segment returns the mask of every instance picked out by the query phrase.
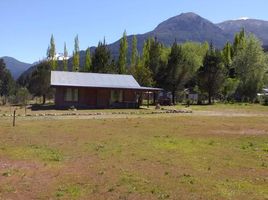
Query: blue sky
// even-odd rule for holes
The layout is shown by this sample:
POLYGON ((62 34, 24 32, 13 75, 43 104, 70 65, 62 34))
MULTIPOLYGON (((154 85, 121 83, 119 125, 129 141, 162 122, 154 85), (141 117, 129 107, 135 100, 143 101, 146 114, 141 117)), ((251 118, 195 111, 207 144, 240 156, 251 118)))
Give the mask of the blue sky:
POLYGON ((57 52, 62 52, 65 41, 70 55, 73 49, 74 37, 79 34, 80 49, 85 49, 89 46, 97 45, 98 41, 103 39, 105 35, 107 43, 112 43, 121 37, 124 30, 126 30, 128 35, 133 34, 144 33, 153 29, 161 22, 171 17, 179 14, 183 12, 194 12, 215 23, 230 19, 236 19, 240 17, 247 17, 268 20, 268 14, 267 10, 268 4, 267 0, 185 0, 135 0, 131 1, 121 0, 115 0, 111 1, 105 0, 0 0, 0 56, 11 56, 22 61, 31 63, 45 57, 51 34, 53 33, 55 38, 57 52))

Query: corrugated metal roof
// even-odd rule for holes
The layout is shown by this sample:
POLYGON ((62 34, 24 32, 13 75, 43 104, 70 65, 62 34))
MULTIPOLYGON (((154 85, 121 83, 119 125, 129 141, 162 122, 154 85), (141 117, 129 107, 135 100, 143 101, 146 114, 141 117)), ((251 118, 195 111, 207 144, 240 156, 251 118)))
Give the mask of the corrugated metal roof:
POLYGON ((55 71, 51 71, 51 86, 67 86, 86 87, 107 88, 117 88, 128 89, 149 90, 158 90, 160 89, 156 88, 141 87, 132 75, 111 74, 91 73, 73 72, 55 71))

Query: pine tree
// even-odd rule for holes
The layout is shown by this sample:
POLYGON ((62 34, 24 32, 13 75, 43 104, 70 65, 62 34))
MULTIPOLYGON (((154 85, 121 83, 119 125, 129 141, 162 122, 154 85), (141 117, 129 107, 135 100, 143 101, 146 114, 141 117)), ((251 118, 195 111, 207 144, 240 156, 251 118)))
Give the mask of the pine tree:
POLYGON ((126 31, 124 31, 122 39, 120 41, 119 60, 118 58, 118 72, 119 74, 123 74, 126 73, 127 69, 126 70, 127 60, 127 53, 128 49, 127 36, 126 31))
POLYGON ((132 46, 131 61, 131 66, 136 66, 138 57, 137 43, 137 39, 135 35, 134 34, 132 41, 132 46))
POLYGON ((111 72, 110 65, 110 59, 111 57, 110 52, 106 44, 105 39, 103 40, 105 41, 98 43, 98 47, 96 48, 92 57, 92 71, 98 73, 106 73, 111 72))
POLYGON ((73 71, 74 71, 78 72, 80 67, 80 63, 79 48, 79 43, 78 34, 75 38, 74 42, 75 42, 74 46, 73 57, 73 71))
POLYGON ((220 90, 223 84, 226 77, 226 71, 224 67, 224 63, 223 63, 221 54, 213 48, 212 44, 205 57, 203 62, 203 66, 199 69, 198 78, 199 88, 208 95, 208 103, 210 104, 212 103, 212 99, 220 90))
POLYGON ((91 66, 92 68, 91 57, 90 52, 90 48, 87 48, 85 58, 85 63, 84 70, 85 72, 89 72, 92 71, 91 66))
POLYGON ((15 90, 15 81, 14 81, 10 72, 6 67, 5 63, 3 59, 0 59, 0 97, 4 97, 2 99, 2 103, 5 104, 6 104, 7 100, 7 97, 11 95, 12 94, 14 94, 15 90))
POLYGON ((56 70, 57 68, 57 64, 56 51, 56 47, 53 34, 51 35, 50 44, 47 51, 47 57, 49 61, 49 64, 51 68, 51 70, 56 70))
POLYGON ((68 53, 66 45, 66 43, 64 43, 64 49, 63 64, 63 71, 68 71, 68 53))

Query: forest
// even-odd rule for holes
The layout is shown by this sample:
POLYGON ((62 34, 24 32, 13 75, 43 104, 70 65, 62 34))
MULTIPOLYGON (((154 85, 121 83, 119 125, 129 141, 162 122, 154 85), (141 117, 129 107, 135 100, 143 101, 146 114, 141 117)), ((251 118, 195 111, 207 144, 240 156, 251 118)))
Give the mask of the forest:
POLYGON ((140 85, 145 86, 159 87, 172 93, 172 103, 175 104, 184 100, 183 98, 185 91, 192 93, 198 94, 198 104, 212 104, 216 101, 229 102, 249 102, 253 103, 261 101, 267 103, 267 97, 259 98, 257 94, 261 92, 268 82, 267 71, 268 73, 268 55, 265 53, 261 43, 253 34, 247 34, 243 28, 240 32, 235 35, 232 42, 227 42, 222 49, 216 48, 212 42, 201 43, 187 42, 180 44, 175 40, 171 47, 164 45, 155 38, 148 38, 144 43, 142 53, 137 50, 137 40, 134 34, 131 44, 128 44, 126 31, 120 40, 119 57, 113 57, 110 52, 105 40, 99 42, 93 52, 88 48, 83 59, 80 58, 79 39, 77 34, 74 40, 74 48, 71 58, 68 60, 68 52, 64 43, 64 53, 63 60, 56 59, 56 47, 53 35, 51 37, 49 46, 47 52, 47 59, 40 62, 35 66, 31 73, 23 74, 17 81, 13 80, 3 60, 0 60, 0 95, 2 100, 1 104, 6 104, 7 102, 25 104, 28 99, 32 97, 43 97, 43 104, 49 98, 53 97, 53 90, 50 86, 50 70, 58 70, 84 72, 122 74, 129 74, 133 75, 140 85))

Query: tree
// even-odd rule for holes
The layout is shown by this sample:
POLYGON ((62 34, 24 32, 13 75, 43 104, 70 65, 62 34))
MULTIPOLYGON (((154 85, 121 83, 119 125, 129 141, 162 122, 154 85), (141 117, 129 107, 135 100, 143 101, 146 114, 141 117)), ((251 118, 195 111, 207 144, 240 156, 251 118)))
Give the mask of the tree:
POLYGON ((78 34, 75 38, 74 43, 73 59, 73 71, 74 71, 78 72, 80 67, 80 62, 79 47, 79 43, 78 34))
POLYGON ((110 52, 106 44, 105 39, 103 40, 105 41, 98 43, 98 47, 96 48, 94 53, 92 57, 92 71, 98 73, 106 73, 111 72, 110 63, 110 56, 111 58, 110 52))
POLYGON ((66 43, 64 43, 64 49, 63 64, 63 71, 68 71, 68 52, 66 47, 66 43))
POLYGON ((154 82, 152 77, 152 73, 150 69, 148 67, 144 66, 142 61, 138 58, 137 62, 135 66, 131 66, 130 71, 130 72, 134 77, 140 85, 149 87, 152 86, 153 86, 154 82))
POLYGON ((246 35, 244 27, 239 33, 235 34, 235 36, 233 44, 232 57, 233 57, 241 50, 245 48, 246 42, 246 35))
POLYGON ((228 101, 234 100, 234 96, 236 91, 239 84, 239 79, 235 78, 232 78, 228 77, 228 79, 227 77, 223 83, 222 90, 222 94, 224 98, 224 100, 230 102, 228 101))
POLYGON ((90 52, 90 48, 88 47, 86 51, 85 60, 84 70, 85 72, 89 72, 92 71, 91 67, 92 69, 91 57, 90 52))
POLYGON ((47 51, 47 56, 51 70, 56 70, 57 68, 57 64, 56 51, 56 47, 53 34, 51 35, 50 44, 47 51))
POLYGON ((26 112, 28 101, 30 97, 30 94, 27 88, 26 87, 22 87, 18 89, 16 94, 17 100, 17 102, 21 105, 25 107, 25 115, 26 113, 26 112))
POLYGON ((33 94, 35 96, 42 96, 43 98, 43 104, 45 104, 47 96, 51 95, 52 94, 52 90, 50 86, 50 66, 48 62, 41 62, 36 66, 36 70, 32 72, 29 82, 28 89, 32 95, 33 94))
POLYGON ((168 59, 168 63, 163 75, 164 77, 164 81, 163 85, 165 89, 171 91, 172 93, 172 100, 173 104, 176 104, 175 100, 176 92, 180 89, 181 89, 184 83, 184 77, 186 76, 187 72, 187 66, 182 63, 184 55, 183 54, 182 47, 175 42, 174 42, 171 49, 171 52, 168 59))
POLYGON ((145 66, 149 66, 149 61, 150 57, 149 53, 150 49, 150 41, 148 38, 144 43, 142 52, 142 56, 141 60, 143 65, 145 66))
POLYGON ((120 41, 119 57, 118 62, 118 72, 119 74, 123 74, 126 73, 127 57, 128 45, 127 40, 127 36, 126 31, 124 31, 123 36, 120 41))
MULTIPOLYGON (((162 66, 160 66, 158 75, 159 79, 158 81, 161 82, 161 87, 172 92, 173 99, 172 100, 175 105, 175 100, 176 94, 179 90, 183 90, 194 76, 196 72, 202 64, 203 58, 206 52, 207 44, 202 44, 190 42, 187 42, 181 45, 178 45, 175 40, 171 48, 171 50, 168 59, 166 67, 164 61, 162 66)), ((193 87, 196 85, 194 84, 191 86, 193 87)))
POLYGON ((157 78, 156 76, 157 76, 159 69, 161 65, 161 54, 162 44, 159 42, 158 42, 157 38, 151 38, 149 44, 149 59, 148 66, 151 70, 152 71, 154 80, 158 79, 157 78))
POLYGON ((254 36, 250 35, 245 37, 244 44, 244 48, 238 49, 234 57, 232 66, 235 68, 236 75, 239 80, 239 84, 236 92, 236 96, 237 100, 248 101, 252 101, 256 98, 257 94, 262 88, 264 83, 265 75, 267 71, 268 67, 266 56, 262 48, 260 41, 254 36))
POLYGON ((6 65, 3 59, 0 59, 0 97, 2 97, 2 100, 3 104, 6 104, 7 100, 7 98, 15 92, 15 81, 14 81, 10 72, 6 67, 6 65))
POLYGON ((134 35, 132 39, 132 44, 131 59, 131 66, 136 66, 138 60, 138 56, 137 43, 137 37, 134 35))
POLYGON ((227 42, 224 47, 222 51, 222 56, 225 67, 229 74, 229 77, 234 78, 235 76, 235 72, 233 67, 232 69, 232 54, 233 56, 232 48, 232 44, 231 46, 230 42, 227 42))
POLYGON ((211 44, 210 48, 204 58, 203 65, 199 70, 198 76, 198 80, 199 88, 208 95, 208 103, 210 104, 212 103, 212 99, 220 90, 225 79, 226 75, 226 71, 225 71, 222 59, 220 52, 215 50, 211 44))

